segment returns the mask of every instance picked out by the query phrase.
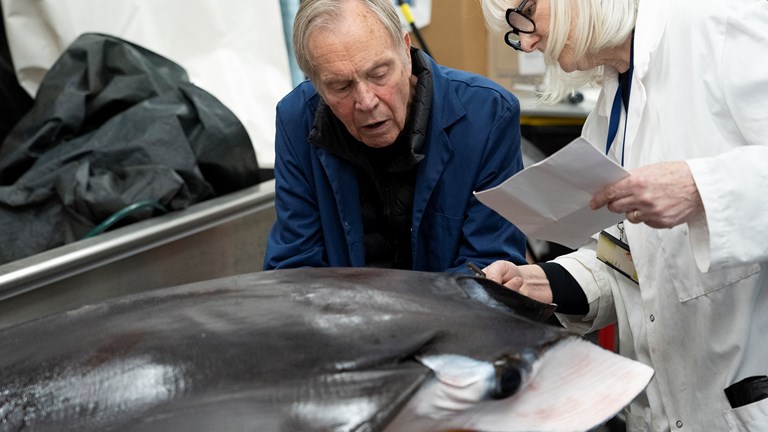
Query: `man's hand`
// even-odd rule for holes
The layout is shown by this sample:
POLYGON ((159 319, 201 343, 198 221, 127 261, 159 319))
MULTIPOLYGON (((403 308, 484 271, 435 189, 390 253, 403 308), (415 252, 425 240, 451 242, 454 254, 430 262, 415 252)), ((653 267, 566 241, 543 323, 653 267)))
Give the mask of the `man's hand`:
POLYGON ((496 261, 483 269, 487 278, 501 284, 510 289, 540 302, 547 303, 552 303, 552 292, 545 274, 541 267, 534 265, 528 265, 518 266, 508 261, 496 261))

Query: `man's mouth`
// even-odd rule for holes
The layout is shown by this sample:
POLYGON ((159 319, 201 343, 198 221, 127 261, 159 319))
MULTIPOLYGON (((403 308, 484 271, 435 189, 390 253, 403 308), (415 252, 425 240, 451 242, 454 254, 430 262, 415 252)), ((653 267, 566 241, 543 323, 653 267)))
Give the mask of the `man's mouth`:
POLYGON ((385 119, 385 121, 381 121, 369 124, 364 126, 363 128, 368 131, 374 131, 380 128, 385 125, 386 121, 385 119))

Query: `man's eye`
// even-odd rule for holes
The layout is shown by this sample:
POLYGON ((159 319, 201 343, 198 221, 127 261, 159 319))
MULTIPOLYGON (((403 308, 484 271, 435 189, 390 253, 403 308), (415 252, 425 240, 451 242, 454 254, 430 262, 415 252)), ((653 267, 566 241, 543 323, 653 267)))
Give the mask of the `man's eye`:
POLYGON ((340 84, 332 86, 332 90, 338 92, 342 92, 347 90, 350 86, 347 84, 340 84))
POLYGON ((370 79, 378 81, 384 80, 388 78, 390 73, 390 69, 389 68, 385 68, 381 67, 383 68, 378 68, 369 75, 370 79))

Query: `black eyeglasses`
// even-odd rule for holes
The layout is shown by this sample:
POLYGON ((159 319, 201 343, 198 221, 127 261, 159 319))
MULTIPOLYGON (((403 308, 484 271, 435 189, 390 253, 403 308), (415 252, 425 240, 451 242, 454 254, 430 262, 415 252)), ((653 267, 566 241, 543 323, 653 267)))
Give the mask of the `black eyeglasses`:
POLYGON ((504 37, 505 43, 515 49, 522 51, 521 42, 519 36, 521 33, 526 34, 532 34, 535 30, 535 23, 531 17, 535 9, 535 1, 531 6, 526 9, 526 6, 529 0, 523 0, 521 4, 516 8, 509 8, 506 12, 506 21, 513 29, 506 33, 504 37))

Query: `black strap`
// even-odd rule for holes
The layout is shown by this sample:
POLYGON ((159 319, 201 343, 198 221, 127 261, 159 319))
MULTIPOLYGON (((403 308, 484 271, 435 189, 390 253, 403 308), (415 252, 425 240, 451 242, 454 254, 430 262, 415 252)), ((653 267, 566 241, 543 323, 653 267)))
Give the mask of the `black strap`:
POLYGON ((724 391, 732 408, 737 408, 764 399, 768 398, 768 376, 754 376, 746 378, 726 388, 724 391))

